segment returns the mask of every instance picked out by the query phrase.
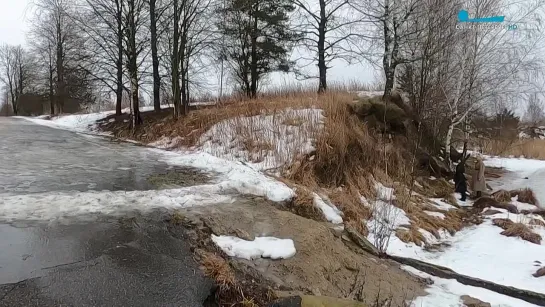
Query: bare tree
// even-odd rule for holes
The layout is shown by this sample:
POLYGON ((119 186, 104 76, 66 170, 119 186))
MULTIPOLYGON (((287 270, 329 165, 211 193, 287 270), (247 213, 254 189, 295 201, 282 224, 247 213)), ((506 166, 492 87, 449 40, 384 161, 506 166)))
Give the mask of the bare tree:
MULTIPOLYGON (((488 106, 494 106, 496 100, 505 99, 518 96, 531 88, 532 84, 528 81, 532 73, 542 71, 542 62, 540 58, 540 51, 537 44, 542 40, 543 33, 536 29, 529 29, 520 35, 514 35, 505 29, 490 26, 486 27, 478 25, 476 29, 472 27, 465 29, 452 29, 461 32, 449 47, 444 50, 443 61, 438 68, 441 72, 437 82, 443 92, 448 112, 447 121, 448 126, 445 139, 445 160, 450 166, 449 150, 452 140, 453 131, 459 125, 467 121, 468 116, 480 110, 485 112, 488 106)), ((542 6, 540 1, 526 1, 522 3, 515 3, 510 7, 506 7, 506 3, 500 0, 473 0, 465 3, 466 7, 479 15, 490 16, 507 9, 512 13, 513 22, 527 19, 530 13, 539 11, 542 6)))
POLYGON ((158 19, 160 19, 160 15, 162 9, 157 7, 158 1, 156 0, 148 0, 149 7, 150 21, 151 49, 152 55, 153 77, 153 102, 155 111, 160 111, 161 107, 160 96, 160 89, 161 83, 159 69, 158 40, 158 34, 157 29, 158 19))
POLYGON ((30 60, 26 51, 19 45, 16 46, 4 45, 0 47, 0 69, 4 71, 0 75, 0 81, 2 81, 7 88, 11 99, 12 111, 17 115, 19 108, 18 104, 20 96, 25 93, 28 83, 30 75, 30 60))
POLYGON ((527 107, 524 116, 524 121, 534 126, 537 126, 545 122, 545 113, 542 101, 539 99, 538 95, 534 93, 534 94, 530 95, 528 101, 527 107))
POLYGON ((412 62, 416 60, 417 56, 411 52, 409 46, 414 42, 420 40, 425 25, 418 21, 425 16, 425 11, 426 5, 423 0, 403 0, 399 1, 389 0, 358 0, 353 3, 352 7, 361 15, 361 19, 370 26, 365 27, 359 35, 363 45, 372 47, 361 48, 362 54, 361 56, 367 59, 372 59, 378 56, 381 58, 381 65, 385 78, 384 98, 390 97, 395 84, 395 80, 397 69, 400 65, 412 62), (372 50, 377 48, 382 50, 375 54, 372 50))
POLYGON ((172 34, 169 38, 169 44, 171 83, 175 118, 188 114, 190 98, 190 86, 193 80, 190 74, 193 65, 198 59, 198 55, 206 52, 205 47, 210 45, 213 32, 210 24, 212 9, 212 0, 172 0, 172 34))
POLYGON ((145 0, 126 0, 126 11, 123 18, 125 27, 125 53, 127 60, 127 68, 129 76, 132 106, 132 124, 133 130, 141 124, 142 124, 142 120, 139 109, 140 93, 139 64, 139 57, 144 49, 145 47, 145 42, 141 39, 139 37, 140 32, 145 23, 145 9, 145 0))
MULTIPOLYGON (((301 41, 304 49, 311 52, 312 56, 308 59, 305 55, 299 59, 309 63, 302 64, 306 66, 309 64, 316 64, 318 68, 318 81, 319 79, 318 92, 320 93, 327 90, 327 72, 331 62, 337 59, 351 60, 352 56, 352 51, 350 47, 350 39, 358 34, 356 27, 362 20, 350 13, 350 2, 347 0, 318 0, 318 7, 314 3, 307 0, 293 0, 294 4, 299 8, 300 17, 299 32, 302 36, 301 41)), ((305 73, 303 78, 310 78, 305 73)))
POLYGON ((96 80, 100 81, 109 89, 115 93, 116 99, 116 115, 121 115, 122 111, 123 92, 125 88, 124 83, 124 75, 125 71, 123 63, 124 55, 124 24, 123 17, 125 4, 123 0, 85 0, 86 6, 82 6, 88 12, 79 14, 74 17, 78 22, 79 26, 86 32, 87 36, 94 47, 91 49, 94 54, 94 64, 91 72, 96 80))

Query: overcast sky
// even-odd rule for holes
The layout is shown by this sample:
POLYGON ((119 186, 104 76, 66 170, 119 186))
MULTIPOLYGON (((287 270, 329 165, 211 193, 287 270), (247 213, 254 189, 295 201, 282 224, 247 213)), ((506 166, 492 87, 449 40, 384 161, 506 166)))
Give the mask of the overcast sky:
POLYGON ((0 0, 0 44, 4 43, 13 44, 25 44, 25 34, 28 28, 28 26, 25 20, 25 13, 29 0, 0 0))

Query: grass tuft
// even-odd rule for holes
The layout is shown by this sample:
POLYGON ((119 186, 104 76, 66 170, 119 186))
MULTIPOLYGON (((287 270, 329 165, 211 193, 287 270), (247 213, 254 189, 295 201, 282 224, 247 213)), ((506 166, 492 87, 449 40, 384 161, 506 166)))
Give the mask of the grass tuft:
POLYGON ((511 200, 511 193, 508 191, 504 190, 500 190, 495 192, 490 196, 499 202, 510 202, 511 200))
POLYGON ((493 224, 505 230, 501 234, 508 237, 518 237, 529 242, 536 244, 541 244, 542 237, 538 234, 534 233, 528 226, 522 223, 516 223, 508 219, 493 219, 493 224))
POLYGON ((535 205, 537 206, 538 202, 538 201, 534 192, 530 188, 526 188, 524 189, 514 190, 510 192, 510 196, 513 197, 517 196, 519 202, 535 205))
POLYGON ((216 285, 225 290, 226 289, 231 288, 235 286, 235 277, 234 273, 227 262, 219 256, 207 252, 203 258, 202 263, 202 267, 204 272, 206 276, 214 280, 216 285))

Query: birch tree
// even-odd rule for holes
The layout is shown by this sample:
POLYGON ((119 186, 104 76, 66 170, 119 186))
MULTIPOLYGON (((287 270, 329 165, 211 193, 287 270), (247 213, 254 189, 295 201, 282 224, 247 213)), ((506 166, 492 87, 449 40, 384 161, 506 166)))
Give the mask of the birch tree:
POLYGON ((368 25, 362 31, 360 35, 361 45, 370 45, 371 47, 360 48, 362 51, 362 57, 369 59, 380 57, 381 68, 384 74, 385 80, 385 84, 383 96, 386 100, 390 96, 395 84, 395 80, 397 69, 400 65, 411 62, 416 60, 416 56, 407 49, 412 42, 419 41, 423 33, 424 25, 418 21, 425 17, 425 4, 423 0, 357 0, 352 4, 352 8, 360 14, 360 18, 368 25), (379 51, 372 51, 377 49, 383 49, 379 51))
MULTIPOLYGON (((456 39, 444 55, 444 61, 440 66, 441 73, 438 82, 443 90, 445 101, 449 111, 447 121, 448 127, 445 139, 445 159, 450 166, 450 159, 448 154, 452 141, 452 132, 474 112, 483 111, 494 106, 497 100, 505 100, 520 96, 531 89, 533 83, 529 80, 537 75, 543 68, 539 45, 543 38, 543 33, 537 28, 527 28, 523 32, 517 33, 506 28, 490 26, 480 26, 479 28, 453 29, 459 32, 456 39)), ((542 6, 541 1, 527 1, 510 6, 502 0, 473 0, 465 3, 465 7, 471 12, 484 16, 500 15, 503 10, 510 12, 511 16, 510 22, 530 20, 536 17, 542 6)))

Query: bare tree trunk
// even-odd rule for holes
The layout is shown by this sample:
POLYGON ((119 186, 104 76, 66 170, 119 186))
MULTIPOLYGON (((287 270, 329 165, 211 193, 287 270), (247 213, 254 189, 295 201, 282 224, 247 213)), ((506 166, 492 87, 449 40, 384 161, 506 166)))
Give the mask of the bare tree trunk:
POLYGON ((173 41, 171 63, 172 88, 174 109, 174 118, 177 118, 182 115, 181 105, 180 88, 180 71, 179 64, 180 66, 179 48, 180 28, 179 24, 180 20, 180 10, 178 0, 173 0, 174 12, 173 23, 174 21, 173 37, 173 41))
POLYGON ((251 15, 253 19, 253 27, 251 41, 251 81, 250 94, 250 98, 254 98, 257 96, 258 78, 258 70, 257 47, 257 43, 258 21, 257 13, 258 9, 258 0, 254 0, 254 2, 251 15))
POLYGON ((55 111, 54 104, 55 106, 54 93, 54 75, 53 52, 50 44, 48 44, 49 70, 49 74, 48 78, 49 84, 49 93, 50 111, 51 115, 55 115, 55 111))
POLYGON ((132 123, 133 125, 133 129, 136 129, 142 122, 139 109, 139 94, 138 71, 137 59, 136 40, 135 4, 135 0, 129 0, 128 27, 128 66, 130 78, 131 91, 132 97, 133 119, 132 123))
POLYGON ((157 0, 149 0, 150 10, 150 18, 151 23, 150 27, 151 37, 152 64, 153 68, 153 96, 154 110, 157 112, 161 110, 160 97, 160 85, 159 64, 157 42, 157 21, 156 4, 157 0))
POLYGON ((122 114, 123 86, 123 30, 122 21, 123 15, 121 0, 116 0, 116 5, 117 37, 117 51, 116 74, 116 115, 119 116, 122 114))
POLYGON ((63 36, 60 19, 61 17, 59 12, 58 21, 57 19, 56 29, 57 33, 56 34, 57 38, 56 45, 56 58, 57 80, 57 110, 60 115, 64 112, 65 94, 64 68, 64 55, 63 36))
POLYGON ((325 59, 325 46, 326 24, 327 20, 326 15, 326 5, 325 0, 319 0, 320 10, 320 21, 318 27, 318 58, 319 80, 319 84, 318 93, 324 93, 327 89, 327 67, 325 59))

